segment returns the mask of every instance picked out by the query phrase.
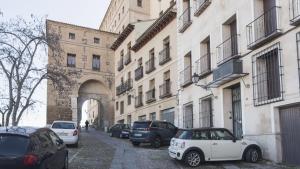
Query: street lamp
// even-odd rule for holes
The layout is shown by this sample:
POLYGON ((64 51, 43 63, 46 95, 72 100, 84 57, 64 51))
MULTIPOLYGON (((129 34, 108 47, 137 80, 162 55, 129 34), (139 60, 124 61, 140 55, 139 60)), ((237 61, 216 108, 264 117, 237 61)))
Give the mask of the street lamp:
POLYGON ((192 81, 195 85, 200 87, 206 90, 207 90, 207 86, 200 84, 198 84, 200 80, 200 76, 196 73, 194 73, 192 77, 192 81))

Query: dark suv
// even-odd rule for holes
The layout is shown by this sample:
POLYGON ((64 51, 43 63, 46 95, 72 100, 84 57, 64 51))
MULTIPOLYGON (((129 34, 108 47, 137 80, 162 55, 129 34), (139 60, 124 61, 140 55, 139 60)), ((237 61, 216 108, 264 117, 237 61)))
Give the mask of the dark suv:
POLYGON ((39 129, 26 127, 27 128, 16 127, 12 128, 6 128, 0 127, 0 168, 3 169, 68 169, 68 151, 64 143, 54 132, 47 128, 43 128, 39 129))
POLYGON ((128 124, 116 124, 114 125, 110 128, 108 132, 111 137, 127 138, 129 138, 130 129, 130 125, 128 124))
POLYGON ((178 128, 176 127, 171 123, 163 121, 135 121, 133 125, 132 130, 130 134, 130 139, 133 145, 136 146, 140 145, 140 143, 151 143, 151 145, 155 148, 159 148, 162 144, 166 143, 169 144, 172 137, 174 137, 177 132, 178 128))

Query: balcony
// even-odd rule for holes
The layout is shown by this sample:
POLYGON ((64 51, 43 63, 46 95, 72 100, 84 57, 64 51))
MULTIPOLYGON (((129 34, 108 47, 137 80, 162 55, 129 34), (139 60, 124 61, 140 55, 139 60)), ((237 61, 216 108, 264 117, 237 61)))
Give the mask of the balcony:
POLYGON ((181 87, 185 87, 191 84, 192 84, 192 70, 191 66, 187 66, 184 70, 180 72, 180 83, 181 87))
POLYGON ((163 84, 159 86, 160 92, 160 99, 161 99, 165 98, 170 97, 172 96, 171 89, 171 82, 169 81, 165 81, 165 83, 163 83, 163 84))
POLYGON ((155 88, 152 89, 146 92, 146 102, 149 103, 156 101, 155 92, 155 88))
POLYGON ((290 3, 290 21, 291 25, 296 26, 300 24, 300 0, 291 0, 290 3))
POLYGON ((166 47, 161 51, 159 53, 159 65, 162 65, 166 63, 171 60, 170 53, 170 47, 166 47))
POLYGON ((239 35, 233 35, 227 39, 223 42, 217 47, 218 57, 218 65, 219 65, 226 62, 231 59, 240 57, 238 42, 239 40, 239 35))
POLYGON ((206 86, 209 88, 216 88, 222 85, 239 78, 245 76, 249 74, 247 73, 243 73, 243 65, 241 60, 237 59, 233 59, 221 65, 216 69, 213 72, 213 81, 206 86))
POLYGON ((155 60, 156 59, 152 58, 148 60, 145 65, 146 65, 146 74, 148 74, 155 70, 155 60))
POLYGON ((196 72, 200 77, 200 79, 203 78, 208 75, 212 72, 211 69, 211 64, 210 60, 211 54, 209 53, 210 54, 206 54, 200 57, 200 59, 199 59, 195 62, 196 68, 196 72))
POLYGON ((140 94, 139 95, 135 97, 135 107, 138 108, 143 106, 143 96, 144 95, 140 94))
POLYGON ((281 30, 280 26, 279 15, 280 7, 275 6, 258 17, 256 19, 246 26, 247 39, 247 43, 248 49, 253 50, 266 43, 275 38, 281 34, 281 30))
POLYGON ((195 0, 194 3, 194 16, 198 16, 202 14, 200 13, 204 13, 202 12, 211 4, 211 0, 195 0))
POLYGON ((124 64, 127 65, 130 63, 131 63, 131 52, 129 52, 125 55, 124 64))
POLYGON ((192 24, 191 17, 191 8, 186 8, 188 9, 185 9, 181 16, 179 18, 179 32, 182 33, 192 24))
POLYGON ((143 78, 143 66, 138 67, 135 71, 135 79, 136 81, 142 78, 143 78))
POLYGON ((118 71, 120 71, 124 68, 123 59, 123 58, 119 60, 118 63, 118 71))
POLYGON ((126 92, 127 91, 131 90, 133 88, 133 84, 132 80, 133 81, 132 79, 128 79, 126 82, 121 84, 117 87, 116 88, 116 95, 118 96, 126 92))

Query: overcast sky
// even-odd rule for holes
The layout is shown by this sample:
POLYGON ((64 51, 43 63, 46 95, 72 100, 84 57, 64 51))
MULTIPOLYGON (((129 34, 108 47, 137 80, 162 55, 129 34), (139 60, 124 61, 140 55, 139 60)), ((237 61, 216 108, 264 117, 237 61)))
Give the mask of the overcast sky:
MULTIPOLYGON (((24 18, 30 18, 30 15, 33 14, 41 17, 45 16, 49 19, 87 27, 94 28, 98 29, 107 9, 109 4, 110 0, 0 0, 0 12, 4 15, 0 16, 0 20, 6 20, 20 16, 24 18)), ((41 126, 45 125, 46 117, 46 83, 44 83, 39 89, 37 98, 42 102, 37 104, 33 110, 28 110, 25 115, 20 125, 28 125, 41 126)))

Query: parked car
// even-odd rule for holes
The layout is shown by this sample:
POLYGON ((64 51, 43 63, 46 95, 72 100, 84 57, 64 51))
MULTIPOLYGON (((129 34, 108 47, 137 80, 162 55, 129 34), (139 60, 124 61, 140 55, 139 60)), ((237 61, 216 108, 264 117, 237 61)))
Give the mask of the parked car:
POLYGON ((191 167, 195 167, 199 165, 205 161, 214 161, 237 160, 243 160, 254 163, 258 161, 262 158, 262 151, 260 147, 257 142, 244 139, 236 139, 232 133, 228 130, 223 128, 201 128, 199 129, 193 129, 179 130, 175 137, 171 141, 169 149, 169 156, 174 159, 182 160, 191 167))
POLYGON ((127 138, 129 138, 130 130, 130 125, 128 124, 116 124, 114 125, 110 128, 108 132, 111 137, 127 138))
POLYGON ((3 169, 68 169, 68 151, 64 143, 54 132, 47 128, 39 128, 41 129, 26 127, 23 128, 19 127, 5 128, 3 126, 0 130, 0 168, 3 169))
POLYGON ((174 137, 177 132, 178 129, 171 123, 163 121, 137 121, 133 123, 133 126, 130 135, 130 139, 132 143, 135 146, 139 146, 141 142, 142 143, 151 143, 152 147, 157 148, 166 143, 169 144, 171 139, 174 137))
POLYGON ((79 133, 77 125, 77 123, 72 121, 54 121, 51 126, 51 130, 53 130, 65 143, 65 144, 69 145, 73 145, 76 147, 78 147, 79 137, 79 133))

